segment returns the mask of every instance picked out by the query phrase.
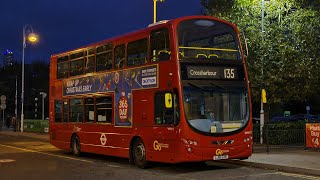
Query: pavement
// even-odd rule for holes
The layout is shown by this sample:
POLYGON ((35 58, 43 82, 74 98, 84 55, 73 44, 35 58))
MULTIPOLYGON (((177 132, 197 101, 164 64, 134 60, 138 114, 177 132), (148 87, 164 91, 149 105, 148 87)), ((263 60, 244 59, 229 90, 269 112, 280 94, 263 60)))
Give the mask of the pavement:
POLYGON ((303 149, 305 148, 296 149, 287 148, 285 149, 275 149, 268 152, 264 151, 265 152, 259 152, 253 153, 249 159, 245 160, 226 160, 227 163, 249 166, 258 168, 269 169, 292 173, 305 174, 319 176, 320 180, 320 149, 303 149))
POLYGON ((19 136, 23 137, 27 137, 35 139, 47 141, 49 142, 49 134, 47 133, 40 133, 24 132, 14 132, 13 129, 2 128, 1 130, 0 128, 0 137, 2 134, 5 135, 14 136, 19 137, 19 136))
MULTIPOLYGON (((285 148, 280 150, 270 150, 269 152, 263 151, 254 152, 250 158, 246 160, 222 160, 222 162, 226 163, 259 168, 276 170, 285 172, 303 174, 318 176, 320 180, 320 149, 315 149, 293 148, 285 148)), ((40 140, 49 141, 49 134, 43 133, 19 132, 15 132, 7 129, 3 129, 0 131, 0 135, 20 136, 27 137, 40 140)))

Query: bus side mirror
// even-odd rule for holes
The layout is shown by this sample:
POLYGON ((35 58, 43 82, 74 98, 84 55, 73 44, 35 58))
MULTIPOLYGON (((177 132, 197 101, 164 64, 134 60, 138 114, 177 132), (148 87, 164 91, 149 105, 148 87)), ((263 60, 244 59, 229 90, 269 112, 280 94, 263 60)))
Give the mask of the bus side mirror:
POLYGON ((165 93, 165 107, 168 109, 172 108, 172 100, 173 102, 172 98, 172 94, 170 93, 165 93))

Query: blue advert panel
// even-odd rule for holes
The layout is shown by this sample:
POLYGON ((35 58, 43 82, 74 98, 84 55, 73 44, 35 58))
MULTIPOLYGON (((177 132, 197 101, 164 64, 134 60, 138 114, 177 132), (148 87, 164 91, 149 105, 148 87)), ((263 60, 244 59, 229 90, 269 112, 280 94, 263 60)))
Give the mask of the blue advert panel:
POLYGON ((97 75, 84 77, 65 80, 63 82, 63 94, 64 96, 84 94, 92 93, 113 92, 115 93, 114 108, 115 126, 121 126, 132 127, 132 90, 148 88, 154 88, 158 87, 158 65, 152 65, 150 66, 146 66, 133 69, 129 69, 125 70, 99 74, 97 75))

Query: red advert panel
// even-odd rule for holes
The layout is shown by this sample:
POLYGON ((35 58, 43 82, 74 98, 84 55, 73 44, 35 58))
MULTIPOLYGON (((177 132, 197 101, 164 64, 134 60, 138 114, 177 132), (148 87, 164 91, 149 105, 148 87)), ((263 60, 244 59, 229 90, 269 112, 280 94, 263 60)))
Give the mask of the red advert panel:
POLYGON ((313 148, 320 148, 320 123, 307 123, 306 126, 306 147, 313 148))

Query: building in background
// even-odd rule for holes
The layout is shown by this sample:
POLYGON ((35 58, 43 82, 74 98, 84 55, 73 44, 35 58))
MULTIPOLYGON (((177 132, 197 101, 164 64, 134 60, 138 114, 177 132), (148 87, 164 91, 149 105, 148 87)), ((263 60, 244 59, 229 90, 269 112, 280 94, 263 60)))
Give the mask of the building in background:
POLYGON ((12 66, 14 61, 14 55, 12 51, 8 50, 7 49, 4 53, 3 65, 4 67, 8 66, 12 66))

